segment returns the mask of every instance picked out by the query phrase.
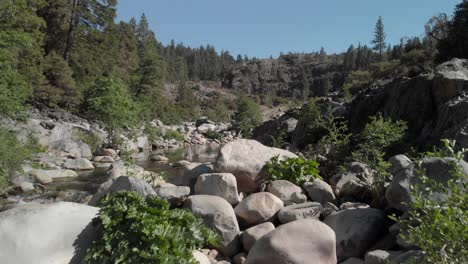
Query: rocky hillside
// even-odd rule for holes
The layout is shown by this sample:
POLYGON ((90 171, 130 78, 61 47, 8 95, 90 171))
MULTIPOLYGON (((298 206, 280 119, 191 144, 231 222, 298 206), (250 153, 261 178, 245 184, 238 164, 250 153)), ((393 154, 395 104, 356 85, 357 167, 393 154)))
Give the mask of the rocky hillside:
POLYGON ((402 78, 393 80, 387 84, 370 89, 356 96, 349 106, 348 118, 351 130, 356 131, 362 128, 364 119, 381 112, 384 117, 390 117, 395 120, 407 120, 409 135, 416 145, 427 147, 435 144, 442 138, 456 139, 461 147, 468 147, 468 112, 466 111, 468 103, 468 60, 455 59, 437 66, 433 74, 420 75, 413 78, 402 78))
MULTIPOLYGON (((325 98, 318 102, 324 114, 343 118, 349 125, 350 132, 355 133, 360 132, 370 116, 381 114, 394 120, 404 120, 408 123, 407 140, 412 146, 424 148, 438 144, 442 138, 455 139, 460 147, 468 147, 468 114, 466 110, 468 99, 468 60, 455 59, 437 66, 432 74, 424 74, 411 78, 404 77, 391 80, 379 81, 356 95, 350 103, 337 102, 330 98, 325 98)), ((283 134, 286 140, 301 149, 317 140, 306 135, 305 123, 300 121, 298 115, 292 111, 278 118, 269 121, 257 128, 254 134, 256 139, 266 144, 272 145, 271 138, 283 134)))
POLYGON ((230 73, 226 75, 223 82, 224 86, 237 90, 246 92, 252 94, 274 94, 286 97, 294 97, 302 98, 304 93, 315 96, 323 96, 338 89, 344 81, 344 76, 342 72, 342 65, 338 63, 338 55, 321 57, 317 54, 292 54, 290 55, 283 55, 276 59, 265 59, 252 61, 235 67, 230 73))

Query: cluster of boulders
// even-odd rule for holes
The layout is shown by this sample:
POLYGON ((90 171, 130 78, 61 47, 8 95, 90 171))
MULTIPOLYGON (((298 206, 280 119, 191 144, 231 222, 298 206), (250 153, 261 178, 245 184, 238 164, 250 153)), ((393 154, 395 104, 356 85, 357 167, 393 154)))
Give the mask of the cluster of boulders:
MULTIPOLYGON (((222 146, 215 164, 192 163, 184 161, 173 164, 182 168, 183 173, 166 181, 160 181, 152 186, 141 178, 124 176, 128 171, 122 170, 114 163, 114 177, 101 185, 87 206, 68 203, 20 207, 0 213, 0 237, 6 237, 0 243, 0 259, 6 263, 55 263, 59 260, 79 259, 83 251, 91 242, 95 235, 92 220, 98 211, 99 201, 104 195, 124 191, 135 191, 144 196, 155 195, 169 201, 172 207, 183 207, 200 216, 205 224, 219 234, 222 243, 194 252, 194 257, 202 264, 222 263, 247 264, 334 263, 402 263, 412 258, 422 258, 424 253, 415 246, 407 243, 399 237, 400 227, 388 218, 389 214, 406 212, 406 203, 410 200, 410 183, 418 180, 415 163, 402 154, 390 159, 393 180, 386 188, 385 193, 376 194, 371 188, 372 172, 362 163, 350 163, 349 171, 332 177, 328 181, 317 179, 299 186, 285 180, 269 181, 264 169, 265 163, 274 156, 285 158, 298 156, 288 151, 267 147, 253 140, 238 140, 222 146), (43 227, 44 221, 34 221, 44 217, 53 221, 54 230, 43 227), (22 252, 35 252, 35 254, 22 254, 22 252)), ((453 169, 453 158, 424 158, 420 164, 429 178, 442 183, 447 181, 453 169)), ((457 160, 464 173, 468 175, 468 163, 457 160)))
POLYGON ((237 132, 233 130, 230 123, 216 122, 212 121, 205 117, 203 117, 193 122, 184 122, 179 125, 164 125, 161 121, 157 120, 150 122, 150 125, 161 130, 162 136, 152 143, 154 148, 176 148, 186 144, 202 145, 215 143, 220 144, 230 142, 238 138, 237 132), (172 138, 168 138, 165 136, 168 131, 176 131, 185 139, 182 141, 172 138))

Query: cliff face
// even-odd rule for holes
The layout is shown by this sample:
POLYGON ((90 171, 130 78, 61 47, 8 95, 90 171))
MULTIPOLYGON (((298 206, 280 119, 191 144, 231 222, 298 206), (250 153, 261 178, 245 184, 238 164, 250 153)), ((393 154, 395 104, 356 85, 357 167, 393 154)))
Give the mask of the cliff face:
POLYGON ((369 116, 379 113, 386 117, 390 117, 395 120, 404 120, 408 122, 409 136, 419 146, 429 146, 435 144, 442 138, 456 139, 460 146, 468 147, 468 60, 454 59, 437 67, 434 74, 422 75, 412 78, 397 79, 387 85, 359 94, 349 107, 349 123, 352 131, 359 131, 369 116))
POLYGON ((224 77, 223 86, 253 94, 274 94, 286 97, 303 97, 305 93, 314 96, 324 96, 337 90, 342 84, 344 80, 342 69, 338 56, 321 56, 318 54, 293 54, 289 55, 283 55, 278 59, 266 59, 253 61, 235 68, 224 77))

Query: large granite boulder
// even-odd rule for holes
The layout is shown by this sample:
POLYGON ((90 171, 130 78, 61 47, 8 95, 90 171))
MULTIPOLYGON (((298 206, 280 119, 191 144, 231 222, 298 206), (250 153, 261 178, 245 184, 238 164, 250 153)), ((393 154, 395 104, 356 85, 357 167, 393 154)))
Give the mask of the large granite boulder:
MULTIPOLYGON (((468 163, 464 161, 458 161, 452 158, 423 158, 421 161, 421 169, 419 169, 418 165, 413 163, 404 162, 403 165, 395 165, 393 179, 386 191, 385 196, 390 206, 402 211, 407 211, 407 205, 411 200, 411 184, 420 184, 419 174, 423 171, 428 178, 434 180, 435 182, 444 184, 453 177, 453 171, 455 168, 455 164, 459 166, 464 174, 468 176, 468 163)), ((443 196, 434 193, 434 199, 443 199, 443 196)))
POLYGON ((227 200, 230 204, 234 205, 238 204, 240 200, 237 188, 237 184, 236 179, 233 174, 227 173, 212 173, 210 174, 203 174, 199 176, 195 185, 195 194, 215 195, 223 198, 227 200))
POLYGON ((63 202, 48 204, 30 204, 17 207, 8 211, 0 212, 0 263, 29 264, 33 263, 40 264, 82 263, 87 250, 95 239, 98 232, 92 224, 92 219, 98 214, 99 208, 73 203, 63 202))
POLYGON ((311 182, 307 182, 303 184, 303 187, 306 191, 312 201, 318 202, 322 204, 324 204, 328 202, 333 202, 336 198, 334 193, 330 185, 322 180, 318 179, 315 179, 311 182))
POLYGON ((95 206, 98 205, 101 199, 108 194, 114 194, 118 192, 125 191, 133 191, 138 193, 143 196, 152 195, 156 195, 156 193, 152 187, 145 181, 134 177, 121 176, 121 177, 115 179, 111 179, 101 184, 97 191, 93 196, 89 203, 89 205, 95 206))
POLYGON ((253 192, 258 190, 262 182, 265 182, 266 176, 261 171, 264 166, 272 157, 277 156, 281 158, 286 158, 297 157, 296 155, 288 151, 276 148, 267 147, 254 140, 240 139, 225 145, 221 148, 214 167, 217 172, 231 173, 236 177, 238 185, 239 191, 244 192, 253 192))
POLYGON ((245 264, 297 264, 310 263, 333 264, 337 263, 335 248, 335 234, 331 228, 317 220, 305 219, 292 222, 281 226, 267 234, 257 241, 251 249, 246 260, 245 264))
POLYGON ((287 206, 281 209, 278 214, 278 218, 281 223, 284 224, 294 221, 304 219, 314 219, 318 220, 323 210, 321 204, 316 202, 309 202, 287 206))
POLYGON ((224 199, 218 196, 204 195, 194 195, 188 197, 184 203, 184 208, 187 208, 201 217, 205 225, 215 230, 221 236, 221 244, 219 248, 223 255, 231 257, 238 253, 240 249, 240 240, 239 235, 240 231, 236 216, 230 204, 224 199))
POLYGON ((351 209, 338 212, 327 217, 324 221, 324 223, 331 227, 336 234, 336 249, 337 257, 341 260, 351 257, 362 257, 366 251, 377 241, 386 230, 386 216, 384 212, 380 210, 371 208, 364 208, 360 209, 351 209))
POLYGON ((93 170, 94 168, 93 164, 87 159, 83 158, 80 158, 76 159, 68 159, 63 165, 64 168, 67 169, 80 171, 81 170, 93 170))
POLYGON ((265 222, 274 220, 278 211, 284 207, 284 203, 277 197, 270 193, 266 192, 259 192, 251 195, 244 199, 236 206, 234 210, 236 215, 241 221, 241 225, 246 226, 253 226, 265 222))
POLYGON ((244 249, 248 252, 256 242, 257 241, 265 235, 274 230, 275 226, 271 223, 270 222, 266 222, 249 228, 242 232, 242 242, 244 249))
POLYGON ((278 180, 272 182, 268 185, 266 190, 279 198, 283 201, 285 205, 297 204, 298 203, 303 203, 307 200, 307 196, 303 192, 301 188, 290 182, 285 180, 278 180))

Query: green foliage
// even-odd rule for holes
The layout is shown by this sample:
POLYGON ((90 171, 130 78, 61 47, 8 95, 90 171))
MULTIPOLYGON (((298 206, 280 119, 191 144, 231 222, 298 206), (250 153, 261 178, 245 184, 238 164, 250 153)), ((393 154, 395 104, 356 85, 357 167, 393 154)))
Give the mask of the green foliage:
POLYGON ((333 120, 328 120, 326 128, 327 132, 325 136, 318 141, 318 153, 328 158, 325 163, 330 167, 336 168, 341 165, 348 158, 347 155, 350 149, 350 140, 352 136, 348 131, 348 127, 345 122, 337 119, 331 119, 333 120))
POLYGON ((20 142, 17 138, 15 134, 11 132, 4 128, 0 128, 0 189, 8 186, 9 182, 9 178, 13 173, 17 171, 21 171, 21 163, 27 159, 30 158, 33 153, 38 150, 37 143, 32 137, 28 138, 28 141, 25 143, 20 142))
POLYGON ((157 263, 166 264, 179 263, 194 264, 198 262, 191 255, 193 250, 202 248, 206 243, 217 244, 219 240, 216 233, 204 226, 200 218, 188 211, 179 209, 169 210, 169 204, 164 200, 153 197, 144 198, 135 192, 120 192, 112 196, 107 196, 101 201, 103 205, 99 214, 99 219, 102 225, 102 237, 88 250, 86 259, 87 263, 129 263, 157 263))
POLYGON ((167 140, 176 139, 174 140, 181 141, 185 141, 185 139, 183 135, 179 132, 174 130, 169 130, 165 131, 163 138, 167 140))
MULTIPOLYGON (((416 184, 411 185, 412 193, 411 191, 412 200, 409 205, 408 217, 399 219, 393 218, 401 225, 401 237, 410 243, 418 246, 426 253, 422 263, 465 263, 468 255, 468 195, 466 195, 466 181, 467 177, 457 163, 453 162, 454 169, 451 173, 452 177, 446 184, 437 183, 426 176, 423 170, 420 170, 419 177, 420 181, 416 184), (441 200, 436 200, 431 197, 435 193, 441 194, 447 198, 441 200)), ((444 140, 445 147, 444 154, 450 154, 458 160, 463 157, 467 150, 458 151, 454 151, 455 145, 455 141, 444 140)))
POLYGON ((367 71, 358 70, 350 73, 346 78, 345 82, 343 86, 343 92, 346 99, 349 100, 351 99, 353 94, 355 94, 360 90, 371 83, 372 77, 371 73, 367 71))
POLYGON ((428 70, 430 65, 428 65, 429 61, 428 60, 428 56, 430 56, 426 54, 425 50, 421 49, 415 49, 403 54, 401 58, 401 64, 407 67, 407 70, 410 76, 414 76, 428 70))
POLYGON ((266 172, 269 177, 269 179, 273 181, 278 180, 286 180, 291 182, 299 186, 315 178, 321 179, 318 168, 319 166, 318 162, 314 160, 309 160, 301 157, 297 158, 288 158, 284 160, 280 160, 277 155, 269 160, 266 165, 266 172))
POLYGON ((24 0, 2 0, 0 3, 0 77, 0 115, 5 115, 14 116, 24 109, 23 103, 31 94, 33 85, 40 84, 43 79, 40 70, 40 65, 42 58, 42 52, 41 44, 43 41, 43 36, 42 29, 45 25, 43 20, 36 15, 37 10, 45 5, 45 1, 37 0, 30 1, 24 0))
POLYGON ((155 141, 163 136, 162 130, 158 127, 152 125, 148 123, 144 126, 144 128, 143 133, 148 136, 149 141, 151 142, 155 142, 155 141))
POLYGON ((259 107, 257 103, 250 98, 244 97, 239 100, 238 109, 234 118, 235 123, 238 129, 244 137, 250 137, 254 128, 261 124, 263 121, 263 117, 259 107))
POLYGON ((222 140, 223 138, 223 134, 219 133, 220 132, 212 131, 211 130, 205 133, 204 134, 205 137, 212 140, 222 140))
POLYGON ((396 73, 399 65, 400 65, 400 61, 398 60, 390 60, 386 61, 383 61, 376 63, 371 64, 370 68, 371 68, 373 78, 386 78, 390 77, 396 73))
POLYGON ((386 160, 386 149, 399 141, 403 138, 407 127, 406 122, 402 121, 393 122, 392 120, 383 118, 380 114, 379 116, 372 116, 362 131, 357 137, 357 145, 356 150, 352 152, 352 156, 353 160, 361 162, 368 165, 375 172, 374 179, 374 186, 377 191, 382 190, 385 182, 389 180, 390 174, 387 172, 390 165, 386 160))
POLYGON ((104 124, 104 125, 109 131, 111 141, 114 141, 115 131, 135 122, 137 107, 130 96, 126 86, 118 79, 114 77, 102 78, 97 81, 93 89, 88 92, 86 105, 89 117, 97 120, 104 124))
POLYGON ((67 109, 72 109, 81 103, 81 93, 76 84, 72 76, 73 72, 63 57, 52 51, 47 57, 46 55, 43 65, 43 72, 48 82, 46 85, 38 86, 35 90, 35 96, 40 100, 51 106, 55 106, 57 105, 67 109))
POLYGON ((102 145, 104 143, 102 139, 97 135, 93 133, 88 133, 80 131, 74 131, 74 136, 76 137, 88 145, 93 153, 97 151, 102 145))

